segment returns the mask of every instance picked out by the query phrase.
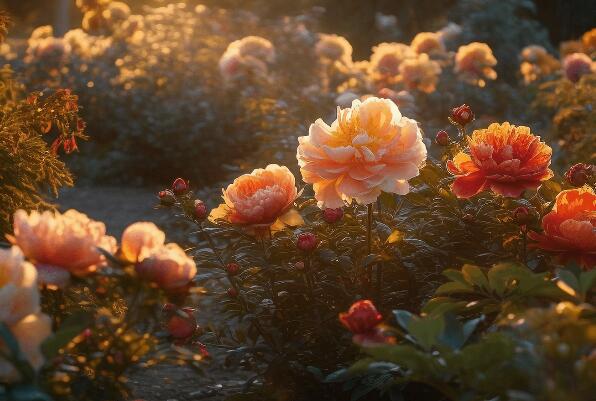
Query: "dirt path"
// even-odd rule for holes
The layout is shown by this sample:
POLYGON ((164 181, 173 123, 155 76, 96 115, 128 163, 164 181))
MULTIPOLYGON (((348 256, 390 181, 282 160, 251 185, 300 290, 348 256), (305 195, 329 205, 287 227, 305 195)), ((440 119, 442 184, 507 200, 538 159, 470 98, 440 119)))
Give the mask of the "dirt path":
MULTIPOLYGON (((177 221, 168 211, 155 209, 156 199, 155 194, 160 188, 81 187, 62 191, 57 202, 62 210, 73 208, 85 213, 91 218, 105 222, 109 234, 119 238, 126 226, 136 221, 152 221, 165 231, 168 241, 183 242, 190 227, 183 222, 177 221)), ((135 397, 148 401, 165 401, 222 400, 228 395, 240 392, 244 383, 250 376, 250 372, 224 366, 225 351, 220 349, 208 349, 213 358, 204 368, 204 377, 188 367, 167 365, 159 365, 155 367, 131 372, 130 383, 135 397)), ((198 309, 197 319, 201 325, 207 315, 212 321, 217 319, 218 314, 217 307, 208 301, 210 297, 205 297, 196 305, 192 305, 198 309)))

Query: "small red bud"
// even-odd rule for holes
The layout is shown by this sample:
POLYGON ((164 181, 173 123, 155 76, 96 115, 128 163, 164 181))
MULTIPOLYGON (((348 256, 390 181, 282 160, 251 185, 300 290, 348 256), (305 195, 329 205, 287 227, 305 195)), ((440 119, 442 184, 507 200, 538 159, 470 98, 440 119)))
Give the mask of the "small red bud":
POLYGON ((174 312, 177 308, 173 303, 165 303, 162 307, 162 313, 167 314, 174 312))
POLYGON ((462 216, 462 220, 466 223, 470 224, 475 222, 475 217, 471 214, 467 213, 462 216))
POLYGON ((452 109, 450 117, 451 121, 458 125, 463 127, 474 120, 475 116, 470 106, 464 104, 460 106, 452 109))
POLYGON ((334 223, 338 221, 342 218, 344 213, 342 208, 327 208, 323 210, 323 219, 328 223, 334 223))
POLYGON ((438 131, 435 139, 436 143, 441 146, 445 146, 449 145, 451 141, 448 132, 444 130, 439 130, 441 131, 438 131))
POLYGON ((173 193, 179 196, 184 194, 188 191, 189 187, 187 182, 184 179, 180 178, 176 178, 173 183, 171 188, 172 188, 173 193))
POLYGON ((198 199, 194 201, 194 215, 198 220, 202 220, 206 218, 208 216, 208 212, 207 207, 204 203, 204 202, 198 199))
POLYGON ((304 252, 308 252, 312 251, 316 248, 317 244, 317 238, 314 233, 305 232, 298 235, 297 242, 297 248, 304 252))
POLYGON ((591 183, 594 177, 594 172, 595 168, 594 165, 583 163, 578 163, 569 168, 569 169, 564 176, 567 181, 572 185, 578 187, 591 183))
POLYGON ((304 270, 305 266, 305 263, 303 261, 299 261, 295 263, 294 266, 297 270, 304 270))
POLYGON ((238 292, 235 288, 231 287, 227 289, 227 295, 232 298, 234 298, 238 297, 238 292))
POLYGON ((234 276, 238 274, 240 270, 240 265, 237 263, 228 263, 225 267, 225 269, 228 275, 230 276, 234 276))
POLYGON ((158 193, 158 197, 161 204, 165 206, 170 206, 174 204, 176 200, 174 195, 171 191, 167 190, 163 190, 158 193))
POLYGON ((170 335, 174 338, 179 339, 184 339, 189 337, 193 335, 197 329, 197 323, 195 318, 193 314, 194 310, 187 308, 178 309, 174 315, 173 314, 167 323, 166 329, 170 335))
POLYGON ((531 224, 534 218, 534 217, 530 210, 527 207, 521 206, 515 209, 512 214, 513 220, 515 223, 521 226, 531 224))

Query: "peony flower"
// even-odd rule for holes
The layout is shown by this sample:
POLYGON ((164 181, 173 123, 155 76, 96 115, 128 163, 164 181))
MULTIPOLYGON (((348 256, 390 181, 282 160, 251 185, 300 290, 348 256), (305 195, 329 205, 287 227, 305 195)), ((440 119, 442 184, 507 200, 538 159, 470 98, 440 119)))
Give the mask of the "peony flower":
POLYGON ((460 75, 463 80, 472 84, 482 87, 486 84, 485 79, 495 80, 497 76, 497 72, 492 68, 497 64, 497 61, 488 45, 484 43, 474 42, 467 45, 461 46, 458 50, 455 57, 455 63, 454 72, 460 75))
POLYGON ((524 48, 520 54, 520 58, 522 62, 520 66, 520 70, 526 84, 533 82, 544 76, 552 74, 560 69, 560 62, 548 53, 544 47, 536 45, 532 45, 524 48))
POLYGON ((9 249, 0 249, 0 321, 9 325, 14 324, 21 320, 28 315, 39 312, 39 294, 37 286, 37 273, 34 266, 25 260, 22 252, 18 247, 14 246, 9 249))
POLYGON ((579 187, 587 184, 591 184, 594 180, 594 174, 596 171, 596 166, 591 164, 577 163, 569 168, 569 169, 564 175, 567 182, 574 186, 579 187))
POLYGON ((320 34, 319 39, 315 47, 315 52, 319 57, 332 62, 338 62, 345 65, 352 65, 352 46, 346 38, 333 34, 320 34))
POLYGON ((29 215, 24 210, 18 210, 14 216, 14 236, 7 236, 11 242, 22 250, 26 257, 36 265, 40 276, 40 281, 55 284, 63 284, 68 272, 77 276, 82 276, 90 274, 105 263, 105 258, 97 248, 99 247, 109 252, 115 251, 116 242, 113 237, 105 235, 105 224, 89 219, 86 215, 74 210, 69 210, 63 214, 46 211, 42 213, 33 210, 29 215), (50 277, 47 273, 52 273, 55 277, 50 277))
POLYGON ((586 270, 592 269, 596 264, 596 196, 590 187, 585 187, 562 191, 557 196, 552 211, 545 215, 542 220, 543 233, 530 232, 528 237, 538 242, 531 247, 540 248, 553 253, 564 262, 568 260, 575 260, 586 270))
POLYGON ((272 63, 275 59, 275 49, 270 41, 261 37, 255 36, 248 36, 230 43, 220 59, 219 64, 220 72, 225 80, 230 80, 247 75, 256 75, 264 78, 268 72, 268 64, 272 63))
POLYGON ((345 91, 336 97, 335 102, 338 106, 343 107, 349 107, 354 100, 359 99, 358 95, 350 91, 345 91))
POLYGON ((551 161, 552 149, 547 145, 540 141, 540 137, 533 135, 528 127, 511 125, 506 122, 502 124, 493 123, 487 129, 475 130, 472 136, 468 138, 470 154, 460 152, 446 164, 449 172, 457 176, 451 188, 454 194, 460 198, 468 198, 490 188, 494 193, 504 196, 518 197, 527 189, 537 189, 543 181, 547 180, 554 175, 548 167, 551 161))
POLYGON ((582 44, 584 49, 587 54, 591 54, 595 52, 596 52, 596 28, 594 28, 582 35, 582 44))
POLYGON ((401 78, 403 82, 408 89, 417 89, 426 93, 431 93, 435 91, 439 76, 441 72, 441 68, 438 62, 431 60, 427 54, 420 54, 417 58, 404 60, 400 65, 399 69, 401 78))
POLYGON ((186 286, 195 277, 197 270, 196 265, 192 258, 188 257, 184 251, 177 244, 171 243, 155 249, 145 258, 141 262, 136 264, 135 269, 137 273, 143 279, 155 283, 161 288, 165 290, 175 290, 186 286))
POLYGON ((441 34, 433 32, 420 32, 415 36, 410 45, 412 50, 419 54, 423 54, 444 53, 446 50, 442 40, 441 34))
POLYGON ((369 72, 375 81, 379 81, 392 82, 399 74, 399 67, 404 60, 416 57, 416 53, 407 45, 399 43, 382 43, 374 47, 373 47, 369 65, 369 72))
POLYGON ((350 307, 348 312, 339 314, 339 320, 344 326, 354 334, 367 334, 373 332, 376 327, 382 322, 383 317, 377 310, 373 303, 369 300, 361 300, 356 302, 350 307))
POLYGON ((222 219, 232 224, 243 226, 249 229, 278 229, 287 224, 292 225, 302 225, 302 220, 297 212, 291 208, 298 195, 294 177, 287 167, 271 164, 264 169, 255 169, 252 173, 243 175, 235 179, 223 192, 224 203, 212 211, 209 217, 211 221, 222 219))
POLYGON ((163 246, 165 241, 165 233, 158 228, 154 223, 148 222, 137 222, 128 226, 124 231, 121 238, 120 255, 129 262, 134 263, 142 260, 155 250, 163 246))
POLYGON ((589 73, 596 68, 590 57, 585 54, 581 53, 573 53, 573 54, 566 56, 563 62, 563 67, 564 75, 572 82, 577 82, 584 75, 589 73))
MULTIPOLYGON (((41 349, 41 345, 51 333, 51 319, 46 315, 42 313, 38 313, 29 315, 15 324, 7 326, 17 341, 20 350, 29 364, 36 370, 40 369, 44 362, 44 358, 41 349)), ((2 358, 0 358, 0 383, 8 383, 17 381, 21 379, 17 369, 10 363, 2 358)), ((8 350, 0 338, 0 352, 8 352, 8 350)))
POLYGON ((316 199, 321 208, 337 208, 354 200, 362 204, 369 204, 375 201, 382 191, 400 194, 405 194, 409 192, 408 180, 419 174, 419 169, 426 159, 426 150, 416 121, 402 116, 397 106, 391 100, 371 97, 362 102, 355 100, 350 108, 342 109, 338 108, 337 118, 330 127, 320 119, 310 126, 309 135, 300 137, 297 156, 303 179, 306 183, 313 184, 316 199))

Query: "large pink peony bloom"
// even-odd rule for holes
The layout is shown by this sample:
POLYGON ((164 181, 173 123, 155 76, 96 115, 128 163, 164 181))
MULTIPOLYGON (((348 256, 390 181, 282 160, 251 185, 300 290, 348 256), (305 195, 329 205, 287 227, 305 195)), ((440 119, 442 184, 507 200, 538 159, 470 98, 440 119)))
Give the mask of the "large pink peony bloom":
POLYGON ((549 167, 551 161, 552 149, 530 132, 530 128, 522 126, 515 127, 507 122, 501 124, 493 123, 486 129, 474 131, 469 141, 470 154, 460 152, 446 164, 449 172, 455 175, 456 179, 452 185, 452 191, 458 198, 469 198, 486 189, 490 189, 494 192, 503 196, 518 197, 527 189, 537 189, 542 182, 551 178, 553 174, 549 167))
POLYGON ((292 205, 298 194, 294 177, 287 167, 272 164, 263 169, 255 169, 252 173, 243 175, 235 179, 223 192, 224 203, 210 213, 210 220, 223 219, 233 224, 255 228, 267 228, 272 227, 277 228, 285 224, 298 225, 303 222, 296 213, 292 211, 292 205))
POLYGON ((134 262, 141 261, 153 251, 163 246, 165 241, 165 233, 158 228, 154 223, 148 222, 137 222, 128 226, 124 231, 122 235, 120 250, 120 256, 124 259, 130 262, 134 262))
POLYGON ((530 232, 529 237, 538 242, 533 247, 540 248, 553 253, 559 257, 562 261, 575 260, 586 270, 593 269, 596 264, 596 196, 590 187, 586 187, 563 191, 557 195, 553 210, 545 215, 542 220, 543 233, 530 232))
POLYGON ((320 207, 327 208, 336 208, 354 200, 362 204, 369 204, 375 201, 382 191, 400 194, 405 194, 409 192, 408 180, 418 175, 427 153, 416 121, 402 116, 397 106, 391 100, 371 97, 362 102, 355 100, 350 108, 342 109, 338 108, 337 119, 330 127, 320 119, 310 126, 309 135, 299 138, 297 157, 304 181, 312 185, 320 207))
POLYGON ((77 276, 82 276, 90 274, 105 263, 105 258, 97 248, 101 248, 113 253, 116 249, 116 242, 114 238, 106 235, 105 224, 89 219, 86 215, 74 210, 69 210, 63 214, 46 211, 42 213, 33 210, 29 215, 24 210, 18 210, 14 216, 14 236, 8 236, 10 242, 18 246, 29 260, 35 264, 40 274, 40 281, 55 284, 63 284, 68 272, 77 276))
POLYGON ((156 249, 140 262, 136 264, 135 268, 140 277, 144 279, 155 283, 161 288, 165 290, 175 290, 184 287, 193 279, 197 272, 196 264, 191 257, 187 256, 185 252, 177 244, 171 243, 156 249))

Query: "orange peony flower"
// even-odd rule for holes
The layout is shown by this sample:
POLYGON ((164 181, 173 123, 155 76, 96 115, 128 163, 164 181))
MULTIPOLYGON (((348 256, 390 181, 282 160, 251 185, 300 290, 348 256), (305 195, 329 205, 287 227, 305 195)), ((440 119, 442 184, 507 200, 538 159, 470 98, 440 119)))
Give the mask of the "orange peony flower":
POLYGON ((401 78, 405 85, 409 89, 417 89, 426 93, 431 93, 435 91, 441 69, 439 63, 430 59, 428 55, 423 53, 416 58, 404 60, 401 64, 399 68, 401 78))
POLYGON ((164 245, 165 239, 165 233, 158 228, 154 223, 148 222, 137 222, 128 226, 124 231, 122 235, 120 250, 120 255, 126 260, 132 263, 140 261, 146 257, 154 250, 164 245))
POLYGON ((497 78, 497 74, 493 67, 498 63, 493 54, 491 49, 486 43, 474 42, 467 45, 461 46, 458 50, 455 57, 455 65, 454 70, 456 74, 459 74, 462 79, 468 83, 482 87, 486 85, 485 79, 494 80, 497 78))
POLYGON ((520 58, 522 62, 520 66, 520 71, 526 84, 533 82, 547 75, 553 74, 560 69, 560 62, 548 53, 544 47, 536 45, 532 45, 524 48, 520 54, 520 58))
POLYGON ((136 264, 135 268, 140 277, 144 279, 155 283, 161 288, 167 290, 173 290, 181 288, 185 286, 193 279, 197 272, 196 264, 177 244, 171 243, 156 249, 140 262, 136 264))
POLYGON ((552 211, 545 215, 542 220, 543 233, 530 232, 529 237, 537 242, 532 247, 546 250, 555 254, 564 262, 568 260, 575 260, 586 270, 592 269, 596 264, 596 196, 590 187, 585 187, 562 191, 557 196, 552 211))
POLYGON ((410 46, 416 53, 420 54, 424 53, 428 54, 439 53, 444 53, 446 50, 442 40, 442 36, 440 33, 432 32, 420 32, 415 36, 410 45, 410 46))
POLYGON ((224 203, 212 211, 209 217, 211 221, 222 219, 233 224, 244 226, 250 229, 265 229, 270 228, 277 229, 287 225, 299 225, 304 223, 296 211, 292 209, 292 205, 298 195, 294 177, 287 167, 272 164, 263 169, 255 169, 252 173, 243 175, 235 179, 223 192, 224 203))
POLYGON ((352 54, 353 50, 351 45, 348 40, 341 36, 334 34, 320 34, 319 39, 315 47, 315 53, 320 57, 325 60, 333 62, 338 62, 344 65, 352 65, 352 54))
POLYGON ((596 28, 594 28, 582 35, 582 44, 584 49, 587 54, 591 54, 595 52, 596 52, 596 28))
POLYGON ((268 40, 264 38, 256 36, 248 36, 238 40, 231 42, 222 56, 219 61, 219 66, 220 72, 224 79, 228 81, 247 75, 254 75, 262 77, 266 77, 268 71, 268 67, 275 59, 275 50, 272 43, 268 40))
POLYGON ((55 284, 64 284, 64 273, 69 272, 74 275, 81 276, 90 274, 105 263, 105 257, 96 249, 100 247, 110 252, 116 251, 116 242, 113 237, 104 235, 106 231, 104 223, 89 219, 86 215, 74 210, 69 210, 63 214, 46 211, 42 213, 33 210, 29 215, 24 210, 18 210, 14 216, 14 236, 7 236, 11 243, 15 244, 22 250, 26 257, 36 265, 40 276, 40 281, 55 284), (60 280, 60 283, 54 283, 54 279, 60 280), (57 276, 51 278, 47 273, 57 276))
POLYGON ((459 198, 468 198, 488 189, 502 196, 518 197, 527 189, 536 189, 542 182, 554 176, 549 167, 551 161, 552 149, 530 132, 530 128, 522 126, 515 127, 507 122, 501 124, 493 123, 486 129, 473 131, 472 137, 468 139, 470 154, 460 152, 451 160, 447 164, 448 170, 457 177, 452 185, 452 192, 459 198))
POLYGON ((338 108, 337 119, 330 127, 320 119, 310 126, 309 135, 300 137, 297 156, 303 179, 306 183, 313 184, 315 195, 321 208, 337 208, 353 200, 362 204, 369 204, 375 201, 382 191, 400 194, 405 194, 409 192, 408 180, 419 174, 419 169, 426 159, 426 149, 416 121, 402 116, 397 106, 391 100, 369 97, 363 103, 355 99, 351 108, 343 109, 338 108))
POLYGON ((399 74, 399 67, 404 60, 416 57, 416 53, 407 45, 399 43, 381 43, 372 49, 372 53, 369 64, 369 73, 374 81, 382 81, 386 83, 391 83, 396 79, 399 74))

